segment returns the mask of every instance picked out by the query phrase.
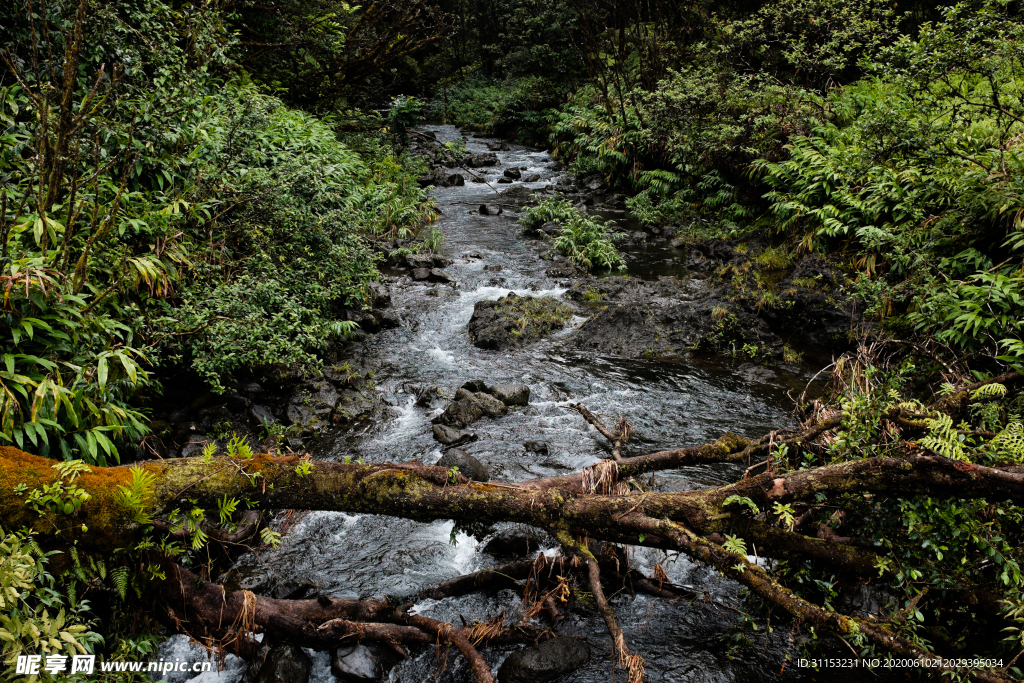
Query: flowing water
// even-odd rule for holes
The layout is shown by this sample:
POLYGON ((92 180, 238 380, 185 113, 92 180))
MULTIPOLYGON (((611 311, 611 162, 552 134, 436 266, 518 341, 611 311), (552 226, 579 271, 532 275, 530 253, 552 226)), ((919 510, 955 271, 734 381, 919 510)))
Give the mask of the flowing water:
MULTIPOLYGON (((551 264, 536 257, 539 244, 522 236, 513 207, 498 216, 480 216, 478 205, 502 203, 488 184, 467 182, 465 186, 434 190, 433 196, 442 213, 437 225, 445 236, 444 254, 454 262, 447 270, 458 280, 458 287, 398 280, 391 288, 393 306, 402 319, 402 327, 380 333, 364 344, 365 361, 376 368, 374 381, 394 416, 362 431, 327 434, 314 446, 316 458, 437 462, 442 452, 432 437, 430 419, 440 411, 415 407, 415 386, 439 386, 450 392, 469 379, 530 385, 530 405, 495 421, 487 418, 471 426, 480 440, 463 448, 487 465, 493 479, 512 481, 571 473, 607 457, 607 445, 566 404, 580 401, 610 422, 627 416, 638 430, 627 446, 627 455, 706 442, 729 430, 751 438, 792 422, 782 388, 747 383, 726 365, 621 359, 576 352, 566 341, 585 318, 584 309, 562 331, 532 346, 509 352, 482 351, 471 344, 465 328, 476 302, 508 293, 559 296, 563 290, 543 272, 551 264), (549 455, 529 454, 522 445, 525 440, 547 441, 549 455)), ((484 542, 453 528, 451 520, 425 524, 379 516, 313 512, 293 522, 279 549, 244 556, 237 568, 245 574, 272 576, 283 586, 313 586, 316 593, 334 597, 411 596, 440 581, 497 563, 479 550, 484 542)), ((738 616, 724 605, 736 602, 740 587, 682 556, 638 548, 631 561, 647 574, 661 561, 673 582, 707 591, 708 600, 671 602, 620 591, 612 602, 631 647, 646 658, 647 682, 779 680, 787 645, 785 634, 745 631, 753 645, 730 650, 738 616)), ((594 654, 588 665, 563 679, 567 683, 597 683, 611 680, 610 641, 595 609, 583 607, 570 612, 560 631, 587 638, 594 654)), ((488 619, 502 612, 515 616, 520 598, 507 592, 417 603, 418 612, 446 620, 488 619)), ((450 657, 444 674, 432 650, 413 657, 392 671, 391 682, 472 681, 462 658, 450 657)), ((557 180, 553 159, 545 152, 514 145, 485 176, 492 185, 506 168, 519 167, 542 178, 528 187, 539 189, 557 180)), ((683 490, 734 481, 743 469, 727 465, 710 465, 656 474, 658 490, 683 490)), ((333 681, 327 653, 312 653, 314 682, 333 681)), ((657 268, 660 259, 646 252, 632 263, 631 275, 657 268)), ((441 142, 460 136, 453 126, 432 127, 441 142)), ((495 668, 509 651, 493 649, 482 653, 495 668)), ((238 680, 239 668, 225 670, 219 680, 238 680)), ((180 638, 165 646, 165 655, 185 647, 180 638)), ((469 139, 469 152, 487 151, 482 141, 469 139)), ((783 678, 800 681, 800 673, 790 664, 783 678)))

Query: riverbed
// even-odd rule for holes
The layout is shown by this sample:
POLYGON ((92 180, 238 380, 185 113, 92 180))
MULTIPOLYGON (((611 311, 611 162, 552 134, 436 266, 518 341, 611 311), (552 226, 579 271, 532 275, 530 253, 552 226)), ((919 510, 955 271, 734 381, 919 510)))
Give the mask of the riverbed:
MULTIPOLYGON (((474 348, 465 329, 476 303, 508 294, 561 297, 567 283, 544 275, 550 263, 537 257, 541 244, 521 234, 515 205, 503 202, 493 189, 504 168, 516 167, 541 179, 526 186, 538 191, 559 180, 556 162, 546 151, 514 145, 497 153, 501 165, 485 170, 487 182, 433 190, 450 273, 458 285, 415 283, 400 274, 390 286, 392 307, 403 323, 364 342, 359 361, 375 370, 372 381, 392 417, 352 431, 327 432, 310 446, 318 459, 435 463, 443 454, 429 423, 441 407, 416 407, 416 391, 435 386, 452 393, 467 380, 525 383, 532 389, 529 406, 472 425, 480 440, 462 447, 487 467, 493 480, 516 481, 571 473, 608 457, 608 445, 567 404, 580 402, 612 423, 627 416, 637 430, 626 449, 626 456, 706 442, 729 430, 750 438, 793 423, 783 386, 750 383, 726 361, 693 359, 665 361, 598 356, 579 352, 568 342, 588 313, 580 306, 564 329, 535 344, 505 353, 474 348), (526 451, 527 440, 548 443, 546 456, 526 451), (480 215, 479 204, 503 205, 502 215, 480 215)), ((425 524, 379 516, 313 512, 290 520, 281 548, 244 555, 235 570, 250 577, 266 576, 301 591, 333 597, 413 599, 424 587, 499 563, 481 550, 489 536, 475 538, 447 521, 425 524)), ((669 601, 621 591, 611 600, 631 648, 646 659, 647 682, 803 680, 791 663, 782 675, 786 652, 798 653, 787 641, 788 625, 782 632, 752 631, 729 606, 739 602, 739 586, 683 556, 639 547, 631 555, 632 564, 647 574, 660 562, 674 583, 705 592, 697 601, 669 601), (735 648, 738 633, 751 644, 735 648)), ((587 665, 562 679, 566 683, 602 683, 612 680, 610 640, 595 609, 583 606, 572 609, 559 631, 586 638, 593 654, 587 665)), ((487 620, 502 612, 516 619, 520 598, 507 592, 416 603, 415 611, 443 620, 487 620)), ((449 656, 445 670, 433 650, 418 653, 392 670, 389 680, 395 683, 472 681, 461 657, 449 656)), ((741 476, 743 467, 717 464, 655 474, 652 483, 657 490, 683 490, 724 484, 741 476)), ((657 254, 630 254, 630 277, 658 276, 669 272, 657 254)), ((314 663, 311 682, 332 682, 329 653, 310 653, 314 663)), ((180 636, 163 645, 162 656, 196 656, 180 636)), ((194 681, 236 681, 241 677, 242 663, 230 661, 224 672, 194 681)), ((511 649, 484 649, 482 654, 495 671, 511 649)), ((429 127, 442 142, 461 136, 453 126, 429 127)), ((469 152, 487 152, 484 139, 468 138, 469 152)))

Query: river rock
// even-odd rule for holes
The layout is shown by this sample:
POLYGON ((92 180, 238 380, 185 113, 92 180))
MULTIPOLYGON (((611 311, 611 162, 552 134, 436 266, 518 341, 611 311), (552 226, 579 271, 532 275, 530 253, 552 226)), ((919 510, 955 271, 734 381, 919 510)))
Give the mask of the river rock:
POLYGON ((522 178, 523 182, 531 183, 540 181, 542 177, 538 174, 534 173, 535 174, 530 174, 522 178))
POLYGON ((498 141, 487 142, 486 145, 489 151, 507 151, 510 149, 508 145, 505 141, 498 140, 498 141))
POLYGON ((458 281, 446 271, 438 268, 434 268, 429 271, 429 280, 433 282, 437 282, 442 284, 455 285, 458 281))
POLYGON ((520 528, 514 528, 501 531, 483 545, 482 551, 487 554, 499 560, 510 560, 521 557, 526 557, 538 550, 540 546, 540 536, 530 531, 525 531, 520 528))
POLYGON ((485 466, 478 460, 461 449, 454 448, 447 451, 439 460, 435 466, 451 469, 453 467, 458 467, 459 473, 475 481, 486 482, 489 480, 489 475, 485 466))
POLYGON ((397 656, 391 651, 373 644, 368 645, 358 644, 340 647, 333 653, 331 663, 331 671, 337 679, 346 683, 364 683, 380 681, 384 680, 390 670, 397 662, 397 656))
POLYGON ((486 392, 487 386, 483 380, 476 379, 467 381, 460 387, 470 392, 486 392))
POLYGON ((315 415, 304 406, 297 404, 290 404, 286 410, 286 417, 290 424, 300 426, 304 428, 312 428, 318 421, 315 415))
POLYGON ((339 395, 339 399, 335 406, 335 410, 332 419, 335 424, 347 424, 369 416, 374 413, 374 402, 372 396, 353 389, 345 389, 339 395))
POLYGON ((478 212, 481 215, 500 215, 503 213, 503 209, 499 206, 489 206, 485 204, 481 204, 479 207, 478 212))
POLYGON ((498 673, 498 683, 547 683, 584 665, 590 659, 590 648, 584 640, 567 636, 563 636, 547 640, 534 647, 514 652, 502 663, 498 673))
POLYGON ((276 422, 276 419, 270 410, 264 406, 255 404, 250 407, 250 414, 255 420, 258 425, 271 424, 276 422))
POLYGON ((479 437, 476 433, 465 430, 457 429, 441 424, 434 424, 432 427, 432 432, 435 439, 444 445, 451 446, 455 446, 477 441, 479 437))
POLYGON ((447 406, 443 412, 431 421, 435 424, 439 424, 457 428, 463 428, 479 420, 483 417, 483 411, 479 403, 471 400, 455 400, 447 406))
POLYGON ((491 166, 495 166, 500 164, 496 154, 491 151, 486 153, 470 154, 463 159, 463 165, 471 168, 475 168, 491 166))
POLYGON ((461 387, 455 394, 455 400, 471 401, 475 401, 485 415, 492 417, 501 417, 507 414, 507 407, 503 402, 489 394, 482 392, 471 392, 461 387))
POLYGON ((508 178, 513 180, 517 180, 521 178, 522 174, 520 170, 515 168, 509 168, 503 171, 504 178, 508 178))
POLYGON ((529 385, 521 384, 504 383, 491 386, 486 391, 503 403, 508 406, 524 406, 529 403, 530 391, 529 385))
POLYGON ((507 407, 499 400, 483 392, 474 392, 461 387, 455 394, 455 400, 447 406, 441 414, 433 419, 434 424, 439 424, 457 428, 463 428, 479 420, 485 415, 492 417, 501 417, 507 413, 507 407))
POLYGON ((397 256, 392 258, 392 262, 396 265, 412 269, 416 269, 423 268, 427 269, 447 267, 451 262, 447 259, 437 254, 429 253, 410 253, 397 256))
POLYGON ((547 442, 535 441, 528 441, 524 442, 525 451, 544 455, 549 455, 549 445, 547 442))
POLYGON ((536 341, 554 329, 560 329, 571 316, 571 308, 550 297, 518 296, 510 291, 507 297, 477 302, 467 328, 472 342, 479 348, 494 350, 503 350, 536 341))
POLYGON ((465 177, 461 174, 455 173, 447 176, 446 180, 449 186, 465 186, 465 177))
POLYGON ((527 202, 534 199, 534 191, 527 187, 521 184, 514 185, 508 189, 501 192, 500 195, 503 199, 519 202, 527 202))
POLYGON ((503 177, 496 180, 497 184, 511 184, 515 181, 509 178, 503 177))
POLYGON ((417 387, 414 392, 416 397, 415 406, 422 408, 434 408, 440 400, 450 399, 452 396, 439 386, 425 386, 423 387, 417 387))
POLYGON ((270 649, 256 679, 257 683, 304 683, 308 681, 311 668, 311 661, 302 649, 293 645, 280 645, 270 649))

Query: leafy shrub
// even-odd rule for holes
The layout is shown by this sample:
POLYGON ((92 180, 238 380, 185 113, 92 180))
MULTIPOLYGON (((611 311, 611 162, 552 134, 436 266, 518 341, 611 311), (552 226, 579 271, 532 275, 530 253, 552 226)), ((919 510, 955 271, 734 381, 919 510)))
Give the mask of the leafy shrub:
POLYGON ((89 630, 90 623, 84 618, 90 606, 86 600, 75 600, 62 593, 55 579, 46 569, 46 565, 55 552, 44 553, 33 540, 30 531, 6 532, 0 527, 0 660, 13 671, 18 655, 70 655, 86 654, 103 641, 100 635, 89 630))
POLYGON ((552 241, 554 248, 565 255, 569 261, 585 268, 625 269, 622 257, 608 237, 608 229, 579 212, 564 223, 560 232, 552 241))
POLYGON ((528 207, 521 212, 519 220, 525 231, 537 231, 543 223, 554 222, 560 224, 560 232, 552 241, 552 246, 566 257, 571 263, 587 268, 625 269, 622 258, 609 236, 607 228, 589 217, 582 211, 560 197, 549 197, 533 207, 528 207))
POLYGON ((841 248, 854 253, 854 264, 871 279, 882 275, 908 304, 897 321, 969 354, 999 358, 1017 368, 1024 363, 1021 262, 1024 245, 1019 218, 1024 210, 1024 162, 1015 149, 1024 130, 1024 106, 1016 95, 1024 70, 1024 61, 1017 47, 1024 30, 997 6, 976 11, 961 7, 946 10, 942 21, 923 26, 918 40, 904 37, 881 53, 884 60, 872 66, 877 78, 857 83, 831 96, 837 120, 817 127, 813 135, 793 139, 788 160, 754 162, 772 189, 767 195, 780 228, 800 235, 804 249, 841 248))
POLYGON ((535 232, 544 224, 548 222, 555 222, 561 224, 576 215, 579 211, 570 203, 561 197, 553 196, 543 200, 535 206, 527 207, 520 213, 519 222, 526 232, 535 232))

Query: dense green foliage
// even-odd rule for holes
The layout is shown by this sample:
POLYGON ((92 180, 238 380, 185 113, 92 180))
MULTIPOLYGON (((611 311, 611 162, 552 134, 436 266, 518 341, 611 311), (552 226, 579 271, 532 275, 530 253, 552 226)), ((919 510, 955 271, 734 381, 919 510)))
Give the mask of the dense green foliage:
MULTIPOLYGON (((925 4, 888 7, 860 1, 821 0, 810 3, 777 0, 755 6, 731 5, 683 8, 659 2, 627 8, 613 1, 582 4, 567 0, 548 10, 566 31, 579 66, 575 81, 558 80, 566 100, 541 113, 542 101, 517 98, 488 72, 509 78, 501 63, 488 61, 487 41, 471 31, 454 40, 478 57, 461 83, 438 82, 431 110, 435 116, 488 129, 515 122, 528 138, 547 134, 554 149, 578 175, 599 174, 633 194, 627 205, 643 223, 674 226, 686 238, 733 237, 755 230, 778 232, 799 253, 821 251, 837 256, 861 274, 858 289, 867 313, 895 334, 934 340, 945 346, 946 364, 956 358, 983 371, 1022 363, 1021 272, 1019 136, 1022 132, 1020 18, 1016 5, 982 1, 945 10, 925 4)), ((538 66, 528 78, 554 80, 553 70, 538 66)), ((504 18, 529 34, 525 20, 513 13, 504 18)), ((565 51, 565 42, 548 38, 551 52, 565 51)))
POLYGON ((143 436, 146 418, 130 403, 134 394, 160 378, 151 368, 191 367, 218 390, 225 378, 241 369, 284 363, 315 368, 319 352, 345 331, 336 319, 340 307, 363 307, 376 270, 364 237, 407 233, 431 215, 409 165, 392 155, 388 141, 374 134, 348 135, 356 154, 326 122, 286 106, 248 82, 228 54, 234 42, 216 11, 185 18, 162 2, 101 6, 83 2, 46 4, 31 18, 12 7, 2 16, 6 69, 0 91, 0 110, 5 134, 0 138, 3 311, 0 328, 4 351, 0 383, 0 438, 37 452, 103 463, 143 436), (30 46, 49 40, 48 52, 64 57, 43 58, 30 46))
POLYGON ((539 232, 539 227, 548 222, 558 223, 559 229, 551 243, 553 248, 565 256, 569 262, 587 269, 624 269, 622 257, 615 247, 607 226, 588 216, 586 212, 573 206, 562 198, 554 197, 543 200, 537 206, 525 208, 518 219, 526 232, 539 232))

